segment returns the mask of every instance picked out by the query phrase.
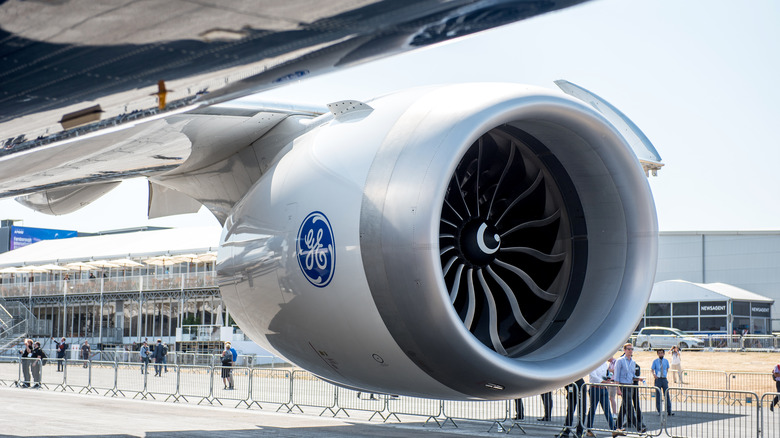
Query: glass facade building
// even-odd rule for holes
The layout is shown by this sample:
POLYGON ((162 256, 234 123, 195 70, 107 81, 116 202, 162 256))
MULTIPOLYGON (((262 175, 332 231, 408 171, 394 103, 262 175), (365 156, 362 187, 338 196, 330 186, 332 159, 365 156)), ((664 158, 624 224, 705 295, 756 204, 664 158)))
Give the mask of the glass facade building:
POLYGON ((644 316, 639 325, 638 330, 645 326, 659 326, 676 328, 687 332, 702 333, 732 333, 767 334, 771 333, 771 307, 774 300, 731 286, 720 283, 712 284, 700 284, 677 280, 656 283, 644 316))

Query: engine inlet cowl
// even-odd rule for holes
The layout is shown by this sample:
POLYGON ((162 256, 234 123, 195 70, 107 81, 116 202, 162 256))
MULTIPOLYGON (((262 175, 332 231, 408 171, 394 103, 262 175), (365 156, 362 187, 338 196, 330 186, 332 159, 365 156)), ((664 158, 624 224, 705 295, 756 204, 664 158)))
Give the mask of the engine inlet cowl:
POLYGON ((368 283, 384 323, 408 357, 435 379, 472 397, 499 398, 496 388, 513 395, 565 384, 596 366, 627 339, 640 317, 652 285, 658 227, 649 187, 637 159, 620 133, 595 111, 565 96, 527 87, 471 84, 441 88, 416 101, 397 122, 375 158, 367 181, 361 215, 361 253, 368 283))

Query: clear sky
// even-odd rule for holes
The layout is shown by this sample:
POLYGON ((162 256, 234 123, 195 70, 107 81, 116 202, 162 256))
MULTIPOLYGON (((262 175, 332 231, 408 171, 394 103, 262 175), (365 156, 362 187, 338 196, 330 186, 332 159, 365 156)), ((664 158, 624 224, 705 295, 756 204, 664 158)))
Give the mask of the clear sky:
MULTIPOLYGON (((554 88, 553 80, 566 79, 591 90, 623 111, 648 135, 666 164, 657 178, 650 178, 662 231, 693 230, 743 230, 780 229, 780 141, 776 130, 780 127, 780 89, 775 82, 780 76, 780 2, 773 0, 742 2, 719 0, 599 0, 429 49, 379 61, 342 72, 304 80, 261 95, 263 100, 274 98, 322 104, 343 99, 366 100, 391 91, 424 84, 484 81, 518 82, 554 88)), ((23 219, 26 226, 94 231, 145 225, 172 226, 219 225, 205 208, 195 214, 146 221, 146 182, 141 180, 124 183, 110 194, 72 215, 52 217, 33 212, 10 200, 0 201, 0 218, 23 219)))

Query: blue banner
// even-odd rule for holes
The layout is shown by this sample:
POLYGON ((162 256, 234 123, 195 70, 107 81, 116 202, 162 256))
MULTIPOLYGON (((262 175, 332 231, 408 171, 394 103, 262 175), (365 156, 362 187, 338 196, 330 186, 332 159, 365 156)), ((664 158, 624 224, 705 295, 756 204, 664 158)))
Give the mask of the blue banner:
POLYGON ((12 226, 11 229, 10 250, 17 249, 42 240, 62 239, 66 238, 77 237, 78 231, 49 229, 26 227, 12 226))

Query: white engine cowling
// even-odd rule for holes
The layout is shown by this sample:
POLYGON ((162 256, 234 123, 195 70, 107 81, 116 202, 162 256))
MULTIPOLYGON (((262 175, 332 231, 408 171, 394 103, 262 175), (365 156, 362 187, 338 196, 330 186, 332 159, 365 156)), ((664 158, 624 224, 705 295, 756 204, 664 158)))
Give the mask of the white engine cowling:
POLYGON ((379 98, 369 108, 330 118, 294 141, 291 147, 235 207, 224 227, 217 268, 222 295, 238 325, 256 342, 328 380, 369 391, 451 399, 506 399, 559 387, 589 372, 625 342, 643 313, 653 283, 657 248, 657 220, 650 190, 639 162, 621 134, 599 114, 579 101, 544 89, 508 84, 467 84, 415 89, 379 98))

